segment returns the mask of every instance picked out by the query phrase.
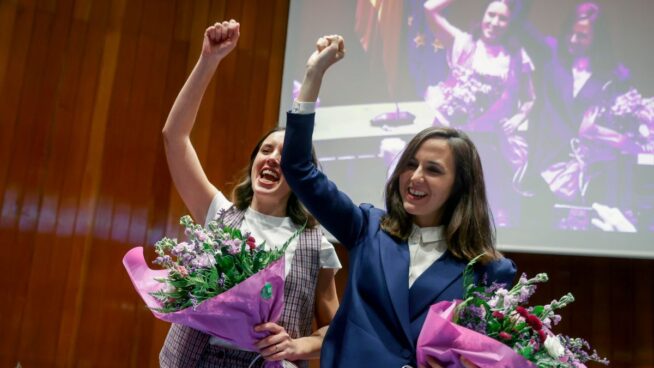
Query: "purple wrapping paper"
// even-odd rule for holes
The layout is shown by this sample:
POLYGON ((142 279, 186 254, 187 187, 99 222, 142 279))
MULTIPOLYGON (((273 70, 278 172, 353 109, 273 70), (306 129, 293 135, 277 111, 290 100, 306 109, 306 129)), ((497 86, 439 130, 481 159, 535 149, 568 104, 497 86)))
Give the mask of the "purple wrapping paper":
POLYGON ((147 305, 152 311, 155 317, 164 321, 185 325, 219 338, 244 350, 258 351, 254 344, 259 340, 267 336, 268 332, 255 332, 253 327, 261 323, 278 321, 282 313, 284 302, 284 256, 272 263, 266 268, 225 292, 203 302, 194 308, 190 307, 180 311, 169 313, 161 313, 151 309, 161 307, 160 303, 150 293, 161 289, 165 285, 154 279, 168 276, 168 270, 151 270, 144 259, 142 247, 135 247, 124 256, 123 263, 136 290, 147 305), (266 300, 261 297, 261 290, 268 281, 272 286, 272 297, 266 300))
POLYGON ((417 350, 417 363, 427 366, 426 357, 430 356, 435 358, 444 368, 461 368, 465 367, 460 363, 460 356, 465 357, 480 368, 537 367, 509 347, 496 340, 451 322, 452 316, 455 308, 459 302, 443 301, 431 306, 418 339, 417 350))

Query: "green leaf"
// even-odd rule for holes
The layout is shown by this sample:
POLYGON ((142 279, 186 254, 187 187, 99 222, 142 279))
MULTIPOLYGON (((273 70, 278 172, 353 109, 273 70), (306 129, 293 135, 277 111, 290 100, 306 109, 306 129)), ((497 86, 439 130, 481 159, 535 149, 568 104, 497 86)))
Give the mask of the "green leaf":
POLYGON ((467 299, 472 296, 472 289, 476 286, 474 283, 474 266, 481 257, 485 255, 485 253, 482 253, 469 261, 464 270, 463 275, 463 284, 465 292, 464 299, 467 299))
POLYGON ((227 256, 219 257, 221 258, 217 259, 218 264, 223 272, 226 273, 233 270, 234 266, 234 262, 233 257, 232 257, 228 255, 227 256))

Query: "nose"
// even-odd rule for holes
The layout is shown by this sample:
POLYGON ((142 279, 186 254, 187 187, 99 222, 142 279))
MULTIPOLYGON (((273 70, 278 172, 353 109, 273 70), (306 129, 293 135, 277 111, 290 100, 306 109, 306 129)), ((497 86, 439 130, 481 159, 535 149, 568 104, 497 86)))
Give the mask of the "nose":
POLYGON ((279 166, 280 159, 279 155, 275 156, 268 156, 265 161, 265 162, 268 166, 275 167, 279 166))
POLYGON ((424 181, 424 177, 422 168, 423 167, 419 166, 413 171, 411 178, 411 182, 419 182, 424 181))
POLYGON ((492 17, 491 16, 490 23, 491 25, 496 26, 498 25, 499 21, 498 17, 496 16, 492 17))

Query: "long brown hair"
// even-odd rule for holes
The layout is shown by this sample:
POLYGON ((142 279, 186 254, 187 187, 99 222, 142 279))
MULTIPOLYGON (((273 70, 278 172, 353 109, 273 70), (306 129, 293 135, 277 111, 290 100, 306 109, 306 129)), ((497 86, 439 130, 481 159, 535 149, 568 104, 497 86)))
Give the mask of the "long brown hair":
MULTIPOLYGON (((276 132, 285 131, 285 128, 277 127, 269 131, 261 138, 252 151, 250 157, 249 165, 242 170, 236 185, 233 189, 231 194, 232 200, 236 208, 240 210, 246 210, 251 204, 254 194, 252 187, 251 171, 253 166, 254 161, 263 143, 267 137, 276 132)), ((317 221, 315 219, 300 202, 295 194, 291 191, 286 208, 286 214, 292 221, 295 225, 302 225, 306 223, 306 227, 313 227, 317 225, 317 221)), ((317 167, 318 164, 315 152, 312 147, 312 160, 317 167)))
POLYGON ((449 251, 456 257, 465 260, 469 260, 484 252, 483 263, 503 257, 495 248, 495 229, 487 199, 480 157, 474 144, 466 134, 455 129, 439 127, 430 127, 421 131, 410 141, 402 155, 386 186, 385 195, 387 214, 383 216, 381 224, 382 229, 401 240, 407 240, 412 230, 413 216, 404 209, 402 197, 400 192, 399 177, 407 168, 408 163, 414 156, 423 143, 430 139, 445 139, 452 152, 455 166, 455 177, 451 193, 444 206, 442 219, 443 231, 449 251))

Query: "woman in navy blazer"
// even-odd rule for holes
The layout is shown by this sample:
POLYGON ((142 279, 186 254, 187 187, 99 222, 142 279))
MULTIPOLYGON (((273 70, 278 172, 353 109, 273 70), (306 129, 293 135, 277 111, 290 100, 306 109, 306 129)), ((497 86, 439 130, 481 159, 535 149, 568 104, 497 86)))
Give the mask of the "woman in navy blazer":
POLYGON ((349 277, 343 299, 324 340, 321 356, 321 367, 391 367, 416 366, 416 343, 429 306, 439 301, 463 298, 462 273, 469 259, 485 252, 485 259, 476 270, 478 278, 484 277, 487 282, 511 283, 516 271, 513 262, 502 257, 494 246, 494 234, 487 203, 480 159, 473 144, 464 133, 451 129, 434 127, 423 130, 409 143, 386 187, 386 212, 369 204, 356 205, 317 169, 311 160, 314 119, 312 102, 316 101, 324 72, 344 55, 343 39, 339 36, 326 36, 318 40, 317 49, 308 60, 305 77, 298 99, 288 117, 281 164, 284 175, 295 194, 328 231, 332 233, 349 251, 349 277), (429 252, 420 253, 420 243, 410 251, 410 239, 422 229, 441 225, 444 247, 441 255, 412 278, 410 274, 429 252))

